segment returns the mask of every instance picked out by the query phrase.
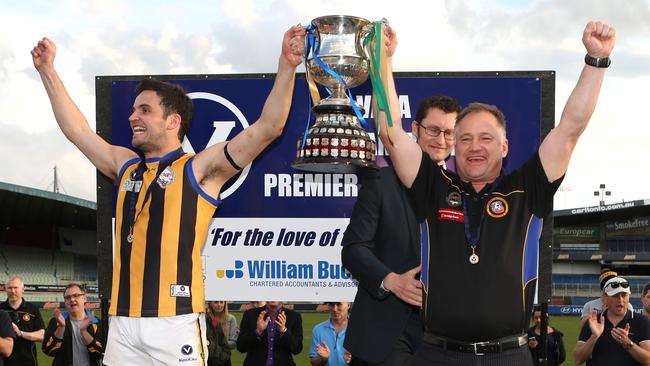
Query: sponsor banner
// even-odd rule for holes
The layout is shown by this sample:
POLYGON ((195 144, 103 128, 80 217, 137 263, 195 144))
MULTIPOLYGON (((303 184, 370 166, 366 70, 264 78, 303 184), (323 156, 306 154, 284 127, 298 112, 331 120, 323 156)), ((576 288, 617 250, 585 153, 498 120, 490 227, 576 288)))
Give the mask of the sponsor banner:
POLYGON ((554 230, 554 235, 562 237, 581 238, 599 238, 600 233, 599 233, 599 227, 557 227, 554 230))
POLYGON ((587 207, 570 209, 554 211, 554 216, 564 216, 580 214, 585 214, 599 212, 603 212, 634 207, 637 207, 645 205, 644 201, 639 200, 637 201, 633 201, 604 205, 587 207))
MULTIPOLYGON (((285 301, 351 301, 357 287, 340 265, 341 240, 358 194, 362 176, 353 174, 315 173, 294 170, 290 165, 296 157, 297 143, 310 114, 307 87, 304 79, 299 77, 296 82, 292 106, 284 133, 269 146, 260 156, 226 184, 221 191, 222 202, 211 225, 203 251, 206 298, 239 301, 279 299, 285 301)), ((541 138, 540 124, 542 108, 542 79, 550 76, 542 72, 522 72, 518 73, 427 73, 398 75, 396 82, 399 95, 399 107, 404 129, 409 132, 420 101, 429 95, 442 94, 453 96, 463 105, 478 101, 497 105, 505 114, 508 120, 509 154, 505 162, 505 170, 510 171, 518 167, 536 151, 541 138)), ((160 79, 182 85, 194 103, 192 125, 182 145, 185 152, 198 152, 216 143, 231 139, 257 120, 273 83, 273 78, 266 75, 209 76, 205 75, 159 77, 160 79)), ((107 138, 113 144, 130 147, 132 134, 128 120, 135 97, 135 88, 141 76, 103 78, 100 83, 110 82, 110 94, 104 99, 98 93, 98 100, 110 100, 110 129, 98 118, 98 130, 111 130, 107 138)), ((370 84, 366 83, 354 89, 355 99, 364 107, 370 133, 374 139, 370 84)), ((100 282, 104 294, 110 290, 110 271, 102 271, 100 282)), ((110 268, 111 254, 107 250, 100 253, 100 261, 108 263, 101 268, 110 268)), ((380 164, 385 164, 384 147, 379 142, 377 154, 380 164)), ((109 194, 98 190, 98 202, 109 201, 100 198, 109 194)), ((448 219, 459 219, 456 212, 448 219)))
POLYGON ((572 315, 581 316, 583 305, 549 305, 548 308, 549 315, 572 315))
POLYGON ((358 286, 341 264, 340 253, 342 236, 349 220, 345 218, 294 218, 289 220, 281 218, 218 218, 213 220, 203 252, 206 286, 206 299, 234 301, 242 300, 290 298, 294 301, 335 301, 353 301, 358 286))
POLYGON ((630 231, 638 231, 638 229, 644 229, 650 227, 650 215, 645 217, 639 217, 622 221, 613 221, 606 223, 606 228, 607 232, 630 231))
MULTIPOLYGON (((62 293, 65 289, 66 285, 25 285, 25 291, 30 292, 58 292, 62 293)), ((98 293, 98 286, 84 286, 86 291, 90 293, 98 293)))
MULTIPOLYGON (((580 317, 582 314, 583 305, 549 305, 548 308, 549 315, 572 315, 580 317)), ((642 313, 642 309, 634 309, 634 313, 640 314, 642 313)))

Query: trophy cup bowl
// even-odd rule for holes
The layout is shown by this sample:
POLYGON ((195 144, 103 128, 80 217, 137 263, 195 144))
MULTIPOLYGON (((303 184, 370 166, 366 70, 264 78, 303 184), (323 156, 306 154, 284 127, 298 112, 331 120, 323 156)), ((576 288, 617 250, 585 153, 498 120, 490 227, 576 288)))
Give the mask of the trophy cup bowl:
MULTIPOLYGON (((353 173, 362 168, 376 168, 375 159, 376 144, 360 124, 351 102, 346 93, 346 86, 319 65, 314 56, 316 56, 328 67, 342 78, 350 88, 360 85, 368 79, 368 57, 362 45, 363 39, 370 31, 371 22, 359 17, 335 15, 320 17, 312 20, 317 46, 314 54, 313 50, 305 62, 308 73, 314 81, 326 87, 331 91, 331 95, 314 106, 315 124, 308 130, 306 138, 300 137, 297 144, 297 160, 291 165, 296 169, 319 172, 353 173)), ((363 108, 357 104, 360 111, 364 113, 363 108)))

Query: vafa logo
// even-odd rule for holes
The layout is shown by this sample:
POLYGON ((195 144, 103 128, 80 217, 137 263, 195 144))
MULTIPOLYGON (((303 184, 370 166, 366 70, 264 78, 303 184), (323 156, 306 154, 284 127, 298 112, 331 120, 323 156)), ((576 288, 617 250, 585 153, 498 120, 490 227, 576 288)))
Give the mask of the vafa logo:
MULTIPOLYGON (((248 121, 239 108, 225 98, 215 94, 204 92, 193 92, 186 95, 193 100, 208 100, 220 104, 229 110, 234 116, 236 120, 226 120, 212 121, 214 130, 205 148, 207 148, 213 145, 227 140, 230 133, 238 122, 241 126, 242 130, 246 129, 249 125, 248 121)), ((220 198, 224 199, 233 193, 242 185, 250 170, 252 163, 249 163, 241 172, 236 181, 229 187, 220 193, 220 198)), ((185 152, 194 153, 195 149, 190 142, 186 134, 183 142, 182 147, 185 152)), ((193 118, 192 125, 196 123, 205 123, 205 121, 198 121, 193 118)), ((194 116, 197 116, 197 107, 194 111, 194 116)))

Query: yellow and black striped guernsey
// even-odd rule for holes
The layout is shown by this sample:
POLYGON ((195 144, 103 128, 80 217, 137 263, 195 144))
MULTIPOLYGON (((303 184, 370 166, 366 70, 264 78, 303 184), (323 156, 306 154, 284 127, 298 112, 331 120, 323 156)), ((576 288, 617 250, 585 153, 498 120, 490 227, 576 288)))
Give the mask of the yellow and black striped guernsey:
POLYGON ((170 163, 171 153, 161 158, 146 160, 146 167, 140 175, 137 171, 140 159, 136 158, 126 163, 120 171, 116 208, 115 239, 110 315, 137 317, 165 317, 204 311, 204 289, 201 250, 206 237, 209 223, 219 202, 202 191, 191 170, 192 154, 182 154, 170 163), (158 173, 159 164, 163 171, 158 173))

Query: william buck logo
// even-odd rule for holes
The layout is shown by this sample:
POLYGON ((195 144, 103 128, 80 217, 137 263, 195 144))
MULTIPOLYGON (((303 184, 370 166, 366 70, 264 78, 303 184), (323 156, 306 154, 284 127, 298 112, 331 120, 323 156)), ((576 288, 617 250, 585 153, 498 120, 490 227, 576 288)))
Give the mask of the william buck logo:
POLYGON ((243 261, 239 260, 235 260, 234 264, 235 268, 233 269, 217 269, 216 272, 216 277, 221 279, 224 278, 230 279, 237 278, 243 278, 244 273, 242 269, 243 269, 243 261))

